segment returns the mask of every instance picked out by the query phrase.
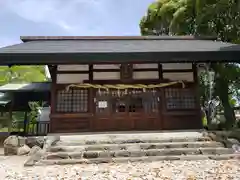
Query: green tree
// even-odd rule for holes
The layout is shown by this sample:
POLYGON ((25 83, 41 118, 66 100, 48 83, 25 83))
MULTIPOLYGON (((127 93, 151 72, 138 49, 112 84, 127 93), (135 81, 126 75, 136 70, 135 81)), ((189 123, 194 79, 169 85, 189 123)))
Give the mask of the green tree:
MULTIPOLYGON (((142 35, 178 35, 213 36, 218 38, 219 40, 227 42, 240 43, 240 0, 158 0, 150 5, 147 12, 147 15, 143 17, 140 23, 140 27, 142 35)), ((217 64, 212 64, 211 67, 216 74, 215 81, 214 95, 219 96, 224 108, 224 115, 227 120, 226 123, 226 128, 231 128, 235 121, 235 116, 230 101, 232 95, 239 97, 240 77, 240 72, 239 65, 235 64, 227 64, 219 63, 217 64)), ((200 83, 201 81, 200 89, 201 95, 205 100, 207 93, 206 92, 208 84, 204 78, 200 76, 200 83)))
POLYGON ((39 82, 46 81, 45 72, 43 66, 14 66, 10 67, 6 66, 0 66, 0 85, 2 85, 11 82, 19 83, 28 82, 39 82))

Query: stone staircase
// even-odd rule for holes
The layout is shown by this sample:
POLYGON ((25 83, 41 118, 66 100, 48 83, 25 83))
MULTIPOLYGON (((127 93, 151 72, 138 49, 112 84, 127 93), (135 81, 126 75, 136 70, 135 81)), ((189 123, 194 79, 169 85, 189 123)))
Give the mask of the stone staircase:
POLYGON ((61 140, 49 148, 47 152, 44 156, 36 165, 70 164, 85 163, 111 163, 134 162, 146 162, 168 160, 204 160, 208 159, 221 160, 233 159, 237 156, 231 148, 226 148, 222 143, 214 141, 208 137, 201 136, 201 133, 195 135, 190 133, 186 136, 178 134, 166 134, 158 133, 156 134, 135 135, 128 134, 128 136, 120 135, 104 135, 82 136, 69 136, 61 137, 61 140))

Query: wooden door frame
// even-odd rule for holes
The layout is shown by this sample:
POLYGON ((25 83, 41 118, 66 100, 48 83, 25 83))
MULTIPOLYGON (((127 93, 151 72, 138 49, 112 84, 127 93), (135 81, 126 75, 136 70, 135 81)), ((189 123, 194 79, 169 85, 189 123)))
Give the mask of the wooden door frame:
MULTIPOLYGON (((136 130, 136 126, 137 127, 135 122, 138 118, 139 119, 144 116, 144 119, 148 120, 149 119, 154 119, 154 123, 153 126, 154 128, 156 125, 156 129, 154 130, 160 130, 164 127, 161 127, 162 123, 163 123, 161 118, 162 116, 162 112, 161 107, 163 106, 159 103, 162 103, 158 101, 158 111, 155 116, 148 115, 148 113, 142 112, 143 113, 138 112, 134 113, 125 112, 124 115, 124 117, 122 113, 113 113, 111 112, 104 117, 105 116, 98 117, 98 115, 95 110, 93 121, 94 130, 98 129, 100 129, 95 126, 99 123, 97 121, 101 120, 110 121, 112 121, 108 123, 113 125, 111 126, 114 126, 114 121, 120 120, 120 119, 124 121, 124 120, 129 119, 127 120, 131 121, 129 125, 132 127, 125 130, 136 130)), ((113 84, 117 84, 121 82, 121 80, 96 80, 98 81, 93 81, 93 83, 100 84, 106 84, 104 83, 113 84)), ((159 80, 141 80, 139 81, 129 82, 129 84, 136 84, 143 83, 147 84, 154 83, 159 83, 159 80)), ((162 99, 164 98, 160 96, 162 95, 161 90, 156 90, 159 92, 159 96, 158 98, 162 99)), ((146 129, 138 129, 141 130, 148 130, 146 129)), ((96 98, 96 92, 95 94, 94 92, 95 96, 94 98, 96 98)), ((94 107, 96 107, 96 105, 94 102, 94 107)), ((113 128, 113 130, 118 130, 114 128, 113 128)), ((152 127, 148 127, 151 129, 152 127)))

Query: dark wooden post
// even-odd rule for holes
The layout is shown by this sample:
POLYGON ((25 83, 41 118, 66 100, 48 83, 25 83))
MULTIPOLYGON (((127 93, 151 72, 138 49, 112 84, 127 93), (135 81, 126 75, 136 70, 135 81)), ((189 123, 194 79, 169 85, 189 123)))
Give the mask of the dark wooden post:
POLYGON ((25 137, 27 135, 26 128, 27 130, 28 116, 27 111, 25 111, 24 114, 24 133, 23 131, 24 135, 25 137))
POLYGON ((199 83, 198 76, 197 67, 195 63, 192 64, 194 79, 194 89, 196 100, 197 117, 199 120, 199 127, 202 128, 202 115, 200 101, 200 96, 198 91, 199 83))
MULTIPOLYGON (((95 96, 94 95, 94 90, 95 89, 91 88, 89 90, 89 97, 88 108, 91 115, 92 115, 90 119, 90 129, 93 130, 94 128, 94 122, 95 118, 94 113, 95 115, 94 109, 95 111, 94 106, 94 102, 95 104, 94 100, 95 96)), ((89 83, 92 83, 93 81, 93 64, 89 64, 89 83)))
POLYGON ((56 87, 57 71, 57 66, 53 66, 49 69, 50 71, 52 80, 51 91, 51 101, 50 105, 51 109, 50 116, 50 132, 54 131, 53 130, 52 126, 53 122, 51 116, 53 114, 56 112, 56 95, 57 97, 56 92, 56 87))
POLYGON ((8 127, 8 135, 11 135, 12 129, 12 112, 13 102, 11 102, 9 110, 9 114, 8 127))

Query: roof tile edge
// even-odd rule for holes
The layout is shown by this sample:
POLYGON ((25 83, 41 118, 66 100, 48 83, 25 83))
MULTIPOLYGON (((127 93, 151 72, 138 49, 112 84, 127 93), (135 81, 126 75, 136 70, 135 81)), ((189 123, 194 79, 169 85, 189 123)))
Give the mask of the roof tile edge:
POLYGON ((215 37, 205 36, 20 36, 20 39, 24 42, 33 41, 52 40, 216 40, 216 38, 215 37))

